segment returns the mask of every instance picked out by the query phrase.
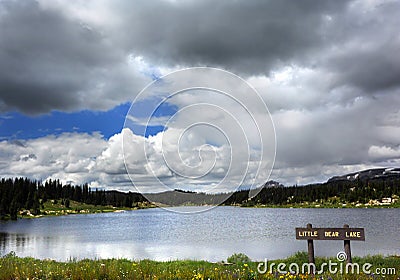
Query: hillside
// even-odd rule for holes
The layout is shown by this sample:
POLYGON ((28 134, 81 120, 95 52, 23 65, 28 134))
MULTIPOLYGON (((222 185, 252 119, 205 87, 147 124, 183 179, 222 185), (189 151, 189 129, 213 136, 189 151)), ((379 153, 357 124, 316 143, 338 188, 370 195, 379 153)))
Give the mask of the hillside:
POLYGON ((388 179, 393 179, 400 178, 400 168, 377 168, 375 169, 369 169, 361 171, 340 176, 336 176, 329 179, 328 182, 343 181, 349 181, 362 180, 362 181, 379 179, 383 180, 388 179))

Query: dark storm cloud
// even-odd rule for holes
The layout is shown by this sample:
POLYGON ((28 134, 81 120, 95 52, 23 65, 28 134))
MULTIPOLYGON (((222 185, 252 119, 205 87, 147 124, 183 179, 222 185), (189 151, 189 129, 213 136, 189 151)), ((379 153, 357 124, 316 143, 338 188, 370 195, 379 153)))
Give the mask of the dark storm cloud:
POLYGON ((111 1, 55 2, 42 0, 12 1, 7 0, 0 3, 0 110, 5 111, 16 109, 30 114, 44 113, 56 109, 67 111, 82 109, 108 109, 118 104, 132 99, 132 93, 140 91, 145 84, 132 67, 127 65, 129 55, 141 57, 152 66, 165 67, 217 66, 244 76, 257 75, 269 75, 274 71, 288 65, 318 69, 321 75, 332 77, 329 81, 331 89, 346 87, 357 87, 363 95, 399 87, 400 63, 398 56, 400 41, 397 28, 400 24, 397 14, 400 7, 399 2, 378 4, 360 1, 185 1, 111 1), (96 23, 92 24, 93 17, 96 23))
POLYGON ((400 86, 400 59, 397 54, 400 50, 399 46, 388 46, 377 51, 369 53, 351 53, 337 59, 332 68, 332 69, 338 73, 338 80, 336 85, 341 85, 345 84, 352 85, 359 88, 367 93, 374 93, 395 88, 400 86))
MULTIPOLYGON (((113 89, 119 86, 112 84, 115 77, 109 71, 121 72, 123 57, 121 52, 114 48, 101 34, 80 22, 73 21, 57 11, 42 9, 38 3, 33 1, 1 1, 0 6, 0 98, 2 110, 16 109, 31 114, 47 112, 53 109, 68 110, 88 108, 95 109, 103 109, 108 107, 97 102, 96 100, 106 94, 114 95, 118 93, 100 91, 95 89, 100 85, 113 89)), ((129 87, 129 82, 124 84, 129 87)))
POLYGON ((147 1, 142 3, 122 2, 115 8, 123 20, 120 28, 128 32, 120 33, 121 46, 141 55, 156 65, 181 66, 207 65, 225 68, 241 75, 269 75, 270 71, 288 65, 319 69, 326 75, 332 75, 331 89, 348 86, 357 88, 367 94, 394 88, 400 85, 400 61, 399 57, 400 43, 398 28, 400 21, 398 15, 400 8, 400 2, 330 1, 189 1, 184 2, 154 1, 147 1))
POLYGON ((147 1, 133 7, 122 4, 117 7, 132 11, 128 13, 121 13, 127 32, 122 40, 124 46, 135 52, 139 53, 156 64, 173 66, 178 65, 188 66, 203 65, 222 67, 243 75, 268 75, 270 71, 283 66, 294 64, 302 67, 319 68, 336 77, 332 81, 332 87, 354 86, 368 93, 400 86, 400 61, 399 57, 400 43, 398 28, 400 21, 398 15, 400 8, 400 2, 369 3, 365 2, 332 1, 191 1, 180 3, 162 1, 154 2, 147 1))
POLYGON ((333 84, 334 86, 349 85, 354 86, 369 94, 392 89, 400 86, 400 57, 398 54, 400 51, 400 34, 397 27, 400 26, 400 19, 399 15, 400 7, 400 2, 384 1, 378 5, 362 6, 367 3, 360 2, 357 4, 349 5, 345 12, 332 19, 330 26, 325 31, 330 35, 330 39, 323 53, 319 54, 321 67, 332 73, 337 75, 336 80, 333 84))
POLYGON ((345 1, 330 2, 326 1, 209 1, 200 1, 171 2, 163 1, 144 1, 139 4, 120 5, 119 8, 131 11, 120 15, 124 18, 125 27, 128 32, 123 34, 125 46, 142 54, 157 64, 180 65, 211 65, 230 69, 242 74, 267 74, 272 67, 305 59, 313 50, 317 51, 324 42, 324 25, 325 17, 329 15, 333 17, 345 9, 345 1))

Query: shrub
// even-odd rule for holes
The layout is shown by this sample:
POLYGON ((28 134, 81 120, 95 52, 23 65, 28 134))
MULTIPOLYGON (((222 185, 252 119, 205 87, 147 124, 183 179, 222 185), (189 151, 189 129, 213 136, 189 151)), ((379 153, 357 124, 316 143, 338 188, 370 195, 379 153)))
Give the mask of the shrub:
POLYGON ((242 253, 236 253, 227 258, 227 262, 230 263, 238 264, 247 263, 251 262, 251 259, 246 255, 242 253))

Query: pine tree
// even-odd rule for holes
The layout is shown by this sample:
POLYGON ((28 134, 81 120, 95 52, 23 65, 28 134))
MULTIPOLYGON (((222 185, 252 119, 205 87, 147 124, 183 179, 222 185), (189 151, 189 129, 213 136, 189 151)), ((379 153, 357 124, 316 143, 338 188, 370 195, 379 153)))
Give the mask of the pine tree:
POLYGON ((30 191, 28 195, 27 199, 25 203, 25 209, 30 210, 28 209, 32 209, 34 201, 34 194, 30 191))
POLYGON ((32 213, 34 215, 39 215, 40 213, 40 203, 39 201, 37 192, 36 191, 33 198, 32 213))
POLYGON ((67 197, 67 200, 66 198, 64 203, 66 208, 70 208, 70 201, 67 197))
POLYGON ((11 220, 17 220, 18 207, 15 198, 14 198, 11 203, 9 209, 10 216, 11 220))

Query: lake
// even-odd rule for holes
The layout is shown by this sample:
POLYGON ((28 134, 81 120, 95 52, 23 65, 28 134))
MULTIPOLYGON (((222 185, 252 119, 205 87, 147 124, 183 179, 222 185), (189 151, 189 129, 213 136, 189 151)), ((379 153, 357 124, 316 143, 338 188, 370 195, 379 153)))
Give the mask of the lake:
MULTIPOLYGON (((73 215, 57 217, 47 217, 36 219, 22 219, 15 221, 0 222, 0 255, 13 251, 19 256, 30 256, 38 258, 48 258, 58 260, 67 260, 71 258, 118 258, 163 260, 184 259, 202 259, 212 261, 220 261, 235 253, 244 253, 254 260, 273 259, 286 257, 298 251, 307 251, 307 241, 295 239, 295 227, 304 227, 308 223, 312 223, 314 227, 341 227, 346 223, 353 227, 365 227, 366 242, 351 242, 353 255, 383 254, 384 255, 400 255, 400 209, 298 209, 217 207, 208 211, 192 214, 177 213, 157 208, 122 212, 85 215, 73 215)), ((343 249, 343 241, 315 241, 315 252, 317 256, 334 256, 343 249)), ((194 210, 181 208, 177 210, 194 210)))

